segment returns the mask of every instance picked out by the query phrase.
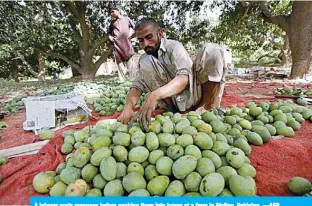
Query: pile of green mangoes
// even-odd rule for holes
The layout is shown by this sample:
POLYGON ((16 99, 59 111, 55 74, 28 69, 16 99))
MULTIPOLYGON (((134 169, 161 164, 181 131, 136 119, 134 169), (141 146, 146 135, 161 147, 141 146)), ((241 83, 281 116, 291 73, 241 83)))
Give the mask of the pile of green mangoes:
POLYGON ((305 90, 301 88, 292 87, 294 88, 283 87, 285 88, 280 88, 275 90, 274 92, 275 94, 284 95, 284 94, 287 95, 312 95, 312 88, 310 88, 306 90, 305 90))
POLYGON ((45 85, 43 89, 39 92, 40 87, 36 85, 32 86, 25 86, 24 89, 28 92, 32 92, 27 95, 20 95, 15 97, 9 101, 0 101, 0 111, 4 111, 9 114, 13 114, 19 112, 17 111, 23 110, 25 106, 22 100, 28 96, 36 96, 41 97, 51 95, 60 95, 65 94, 71 92, 75 92, 82 95, 87 99, 89 95, 96 93, 100 94, 108 90, 113 91, 112 87, 113 88, 119 84, 117 77, 113 77, 108 79, 107 78, 99 79, 93 81, 83 82, 69 82, 64 85, 64 83, 45 85))
MULTIPOLYGON (((95 108, 95 112, 99 113, 102 116, 109 116, 113 115, 116 111, 121 112, 122 111, 127 100, 127 95, 130 89, 130 87, 132 83, 128 81, 126 82, 114 87, 111 87, 104 92, 100 97, 96 99, 92 103, 92 100, 87 101, 88 104, 93 103, 94 108, 95 108)), ((139 100, 135 106, 135 108, 141 107, 142 103, 144 102, 146 95, 146 93, 142 93, 139 100)))
MULTIPOLYGON (((278 99, 275 103, 265 102, 259 103, 249 102, 245 108, 232 107, 227 109, 222 117, 212 110, 199 115, 195 111, 185 114, 166 112, 153 118, 147 133, 143 132, 136 122, 131 128, 119 122, 111 123, 100 121, 95 125, 86 127, 81 130, 68 130, 63 133, 64 141, 60 151, 66 155, 66 161, 58 165, 55 171, 48 171, 37 174, 33 180, 33 188, 40 193, 47 193, 51 196, 253 196, 257 195, 257 188, 254 179, 257 170, 251 165, 248 156, 253 152, 250 144, 258 146, 270 141, 274 135, 281 135, 294 138, 294 131, 300 129, 300 123, 312 117, 312 108, 298 106, 290 100, 284 101, 278 99)), ((292 181, 291 188, 295 191, 300 191, 300 185, 308 186, 300 181, 292 181)))
POLYGON ((10 114, 14 114, 20 111, 21 110, 23 110, 25 106, 24 107, 24 102, 21 100, 27 96, 16 96, 18 97, 14 97, 12 100, 5 102, 4 101, 0 102, 0 106, 2 106, 2 108, 0 108, 1 111, 4 111, 9 113, 10 114))

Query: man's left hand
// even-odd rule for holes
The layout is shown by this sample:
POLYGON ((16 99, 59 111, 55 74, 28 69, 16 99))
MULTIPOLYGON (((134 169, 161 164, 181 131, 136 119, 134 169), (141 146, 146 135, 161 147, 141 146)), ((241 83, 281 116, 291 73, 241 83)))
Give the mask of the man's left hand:
POLYGON ((206 111, 205 107, 204 106, 206 105, 204 105, 200 107, 195 110, 198 115, 200 115, 206 111))
POLYGON ((146 132, 150 131, 149 130, 149 124, 151 123, 151 119, 153 111, 155 110, 157 106, 158 100, 157 96, 152 91, 146 98, 139 112, 139 123, 142 129, 146 132))

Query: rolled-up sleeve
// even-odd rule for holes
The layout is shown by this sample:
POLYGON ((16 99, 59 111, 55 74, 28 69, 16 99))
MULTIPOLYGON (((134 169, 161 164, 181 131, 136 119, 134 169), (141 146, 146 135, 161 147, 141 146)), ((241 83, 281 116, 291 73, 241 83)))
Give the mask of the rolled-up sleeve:
POLYGON ((171 50, 172 48, 170 59, 171 62, 174 66, 175 72, 175 76, 180 75, 187 75, 192 74, 192 61, 188 53, 184 47, 180 42, 175 42, 175 43, 171 45, 171 50))
POLYGON ((180 111, 184 111, 192 106, 193 102, 193 76, 192 65, 192 61, 188 53, 184 47, 180 42, 175 42, 175 43, 171 45, 171 51, 170 60, 174 68, 174 70, 175 76, 182 75, 187 75, 189 79, 188 86, 179 94, 175 96, 176 104, 180 111))
MULTIPOLYGON (((146 84, 145 84, 143 76, 139 68, 136 74, 136 77, 132 83, 131 88, 135 88, 141 91, 142 92, 147 92, 146 84)), ((139 66, 140 67, 140 63, 139 66)))

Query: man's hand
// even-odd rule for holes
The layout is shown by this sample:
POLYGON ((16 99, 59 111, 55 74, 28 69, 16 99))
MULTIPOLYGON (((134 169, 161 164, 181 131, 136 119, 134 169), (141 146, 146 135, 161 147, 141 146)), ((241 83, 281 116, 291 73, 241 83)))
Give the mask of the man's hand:
POLYGON ((146 98, 139 112, 139 122, 142 129, 146 132, 148 132, 149 128, 149 124, 151 123, 151 119, 153 111, 156 109, 158 101, 158 98, 154 92, 151 92, 146 98))
POLYGON ((113 43, 114 41, 114 37, 110 35, 108 36, 110 37, 108 37, 111 42, 113 43))
POLYGON ((123 124, 128 124, 131 119, 135 114, 135 113, 131 107, 125 107, 120 115, 117 119, 119 121, 123 124))
POLYGON ((196 113, 199 115, 200 115, 206 111, 205 106, 204 108, 205 105, 202 106, 196 109, 196 113))

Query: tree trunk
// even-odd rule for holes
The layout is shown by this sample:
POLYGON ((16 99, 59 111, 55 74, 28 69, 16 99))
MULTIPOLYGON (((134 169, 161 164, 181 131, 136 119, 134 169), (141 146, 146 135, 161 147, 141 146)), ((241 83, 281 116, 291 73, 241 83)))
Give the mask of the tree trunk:
POLYGON ((14 79, 15 82, 19 82, 18 75, 18 69, 17 64, 15 58, 12 62, 12 68, 11 66, 12 71, 12 75, 14 79))
MULTIPOLYGON (((104 54, 97 62, 93 63, 93 57, 98 47, 105 44, 105 43, 109 42, 108 35, 106 34, 100 39, 96 41, 94 45, 91 48, 90 41, 90 33, 91 29, 85 14, 86 14, 87 5, 86 2, 70 1, 64 1, 63 3, 66 8, 71 14, 79 23, 80 30, 77 29, 77 21, 70 21, 70 26, 74 33, 75 37, 79 43, 79 56, 80 62, 79 64, 61 55, 55 54, 52 55, 56 57, 61 58, 72 66, 72 71, 73 77, 77 76, 82 75, 82 78, 94 78, 97 71, 101 63, 107 59, 108 55, 104 54)), ((108 45, 107 52, 112 52, 112 46, 108 45)))
POLYGON ((262 58, 267 57, 275 59, 275 62, 281 63, 281 60, 276 56, 268 54, 263 54, 265 55, 260 56, 257 61, 259 64, 259 62, 262 58))
POLYGON ((289 44, 291 52, 292 60, 292 64, 291 73, 289 77, 290 79, 301 78, 308 72, 311 60, 312 42, 312 6, 311 2, 307 1, 293 1, 292 11, 289 16, 283 15, 273 16, 270 12, 268 7, 267 2, 263 1, 260 4, 262 11, 262 16, 266 22, 272 23, 277 25, 285 31, 289 38, 289 44))
POLYGON ((281 59, 282 63, 281 61, 282 66, 286 66, 290 65, 291 61, 291 57, 289 44, 289 40, 288 35, 285 35, 284 38, 284 43, 283 47, 281 51, 281 59))
POLYGON ((77 77, 82 75, 78 72, 80 71, 78 71, 72 67, 71 68, 73 77, 77 77))
POLYGON ((19 60, 20 58, 22 62, 26 67, 26 68, 34 77, 38 77, 38 73, 33 70, 31 65, 26 61, 23 55, 21 55, 18 51, 17 53, 17 57, 19 60))
POLYGON ((291 73, 289 78, 292 79, 299 78, 303 78, 306 73, 308 73, 310 65, 311 60, 312 44, 312 3, 308 1, 294 1, 290 18, 289 25, 290 23, 289 32, 289 41, 292 57, 292 66, 291 73))
POLYGON ((82 74, 82 79, 94 79, 95 77, 96 72, 98 71, 92 68, 93 66, 94 65, 89 65, 89 69, 85 70, 83 70, 84 72, 82 74))
POLYGON ((39 72, 38 75, 38 81, 44 81, 45 77, 45 57, 40 53, 39 52, 38 57, 39 72))

